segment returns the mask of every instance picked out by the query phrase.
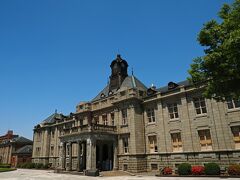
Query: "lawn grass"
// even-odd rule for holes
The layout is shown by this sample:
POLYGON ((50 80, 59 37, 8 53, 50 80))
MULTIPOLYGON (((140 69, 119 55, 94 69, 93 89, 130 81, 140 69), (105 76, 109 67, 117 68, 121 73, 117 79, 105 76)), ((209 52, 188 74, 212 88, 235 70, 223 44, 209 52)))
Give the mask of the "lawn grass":
POLYGON ((0 173, 3 172, 12 171, 17 169, 14 168, 0 168, 0 173))

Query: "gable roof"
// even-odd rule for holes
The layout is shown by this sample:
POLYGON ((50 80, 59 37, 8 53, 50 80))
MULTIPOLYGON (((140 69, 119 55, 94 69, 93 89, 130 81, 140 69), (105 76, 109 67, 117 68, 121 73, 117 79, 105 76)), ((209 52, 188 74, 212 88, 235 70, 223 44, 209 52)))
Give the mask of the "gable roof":
POLYGON ((17 150, 14 154, 31 154, 32 152, 33 146, 31 145, 26 145, 17 150))
MULTIPOLYGON (((122 83, 120 88, 118 89, 116 89, 112 90, 112 91, 114 95, 117 91, 121 91, 127 89, 136 88, 140 90, 145 91, 147 90, 147 87, 139 80, 134 76, 127 76, 122 83)), ((92 98, 92 102, 101 99, 101 95, 105 95, 103 96, 107 97, 109 96, 108 92, 109 94, 109 83, 93 100, 92 98)))

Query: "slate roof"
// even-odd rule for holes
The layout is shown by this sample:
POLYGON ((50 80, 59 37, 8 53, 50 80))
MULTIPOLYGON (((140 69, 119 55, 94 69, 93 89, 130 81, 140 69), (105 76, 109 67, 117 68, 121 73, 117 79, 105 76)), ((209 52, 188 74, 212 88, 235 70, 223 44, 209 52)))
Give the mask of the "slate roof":
POLYGON ((54 113, 47 118, 41 122, 42 124, 51 123, 55 123, 57 119, 62 119, 63 118, 62 114, 54 113))
MULTIPOLYGON (((114 93, 118 92, 116 91, 121 91, 126 89, 135 88, 140 89, 138 90, 146 91, 147 89, 147 87, 139 80, 134 76, 127 76, 122 83, 120 88, 119 89, 119 90, 116 89, 111 91, 114 93)), ((108 98, 109 88, 109 83, 93 100, 92 98, 92 102, 101 99, 101 95, 104 94, 106 98, 107 96, 108 98)))
POLYGON ((33 146, 31 145, 28 145, 24 146, 17 150, 14 154, 31 154, 32 152, 33 146))
POLYGON ((20 136, 20 137, 13 138, 11 141, 11 142, 15 143, 24 144, 22 143, 31 144, 34 143, 30 140, 24 137, 20 136))
POLYGON ((30 145, 28 144, 32 144, 34 143, 30 140, 24 137, 20 136, 21 137, 18 136, 16 137, 15 137, 12 139, 5 140, 0 143, 1 148, 3 146, 4 146, 12 144, 25 144, 30 145))
MULTIPOLYGON (((180 86, 190 86, 191 85, 189 81, 187 80, 179 82, 175 83, 180 86)), ((172 91, 168 89, 168 86, 163 86, 165 87, 161 87, 156 90, 159 92, 164 93, 170 91, 172 91)))

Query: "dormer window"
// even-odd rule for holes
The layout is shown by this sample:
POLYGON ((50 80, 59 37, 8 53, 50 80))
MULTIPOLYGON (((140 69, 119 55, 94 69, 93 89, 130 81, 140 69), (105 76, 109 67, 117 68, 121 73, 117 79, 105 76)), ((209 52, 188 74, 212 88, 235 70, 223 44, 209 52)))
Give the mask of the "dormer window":
POLYGON ((102 98, 106 97, 104 93, 102 93, 101 95, 101 99, 102 98))
POLYGON ((114 93, 110 90, 108 94, 108 95, 112 95, 114 93))
POLYGON ((147 89, 147 95, 149 96, 155 94, 157 91, 155 86, 153 86, 147 89))
POLYGON ((169 82, 168 85, 168 90, 174 89, 179 86, 179 85, 173 82, 169 82))

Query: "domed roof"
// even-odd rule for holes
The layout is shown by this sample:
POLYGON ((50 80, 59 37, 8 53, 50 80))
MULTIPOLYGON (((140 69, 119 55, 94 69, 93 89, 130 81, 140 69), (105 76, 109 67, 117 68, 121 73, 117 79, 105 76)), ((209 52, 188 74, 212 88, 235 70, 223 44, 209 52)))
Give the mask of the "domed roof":
POLYGON ((126 65, 127 68, 128 66, 128 64, 126 60, 122 59, 120 54, 117 54, 117 58, 114 60, 112 62, 110 66, 112 68, 115 63, 120 63, 118 64, 122 63, 126 65))

